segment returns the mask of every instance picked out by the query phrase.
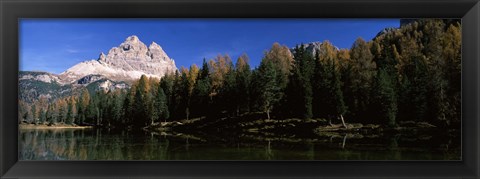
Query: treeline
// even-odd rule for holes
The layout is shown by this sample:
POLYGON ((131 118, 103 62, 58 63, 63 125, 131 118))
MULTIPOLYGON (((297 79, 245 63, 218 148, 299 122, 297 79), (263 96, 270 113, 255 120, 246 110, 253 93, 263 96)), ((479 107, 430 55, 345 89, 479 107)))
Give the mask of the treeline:
POLYGON ((396 126, 401 121, 427 122, 444 128, 459 123, 461 114, 461 24, 454 20, 425 19, 416 21, 381 34, 368 42, 360 38, 356 40, 350 49, 338 49, 326 40, 314 54, 307 50, 303 44, 296 47, 291 51, 288 47, 276 43, 265 53, 259 66, 252 70, 246 53, 239 57, 234 64, 229 55, 219 55, 214 59, 208 61, 204 60, 201 67, 193 65, 188 69, 183 67, 173 74, 168 74, 160 80, 143 76, 127 90, 89 92, 85 90, 79 95, 59 99, 49 104, 44 98, 30 104, 20 101, 19 117, 27 122, 48 123, 88 124, 103 126, 121 126, 144 127, 163 121, 169 121, 202 117, 212 120, 227 117, 233 117, 254 112, 264 112, 267 119, 304 118, 302 119, 321 118, 332 120, 344 119, 348 122, 370 123, 396 126))

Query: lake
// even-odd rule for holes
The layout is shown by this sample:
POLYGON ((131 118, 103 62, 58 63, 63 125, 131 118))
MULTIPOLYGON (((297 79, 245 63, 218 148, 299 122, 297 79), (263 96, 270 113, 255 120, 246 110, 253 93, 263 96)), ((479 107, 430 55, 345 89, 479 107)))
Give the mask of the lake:
POLYGON ((266 133, 253 133, 247 132, 239 134, 209 134, 201 133, 191 134, 168 132, 146 132, 110 131, 103 129, 19 129, 19 160, 457 160, 461 159, 460 137, 436 132, 414 133, 376 134, 354 133, 328 133, 312 136, 277 136, 266 133))

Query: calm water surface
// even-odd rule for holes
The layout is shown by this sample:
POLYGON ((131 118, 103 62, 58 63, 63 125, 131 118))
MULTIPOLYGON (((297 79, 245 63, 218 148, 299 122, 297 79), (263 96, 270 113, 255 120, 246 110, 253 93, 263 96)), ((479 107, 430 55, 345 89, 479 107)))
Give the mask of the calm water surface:
POLYGON ((392 135, 376 134, 329 134, 306 137, 288 136, 276 136, 258 133, 250 133, 230 135, 182 134, 141 132, 137 133, 123 131, 115 132, 97 129, 21 129, 19 135, 19 160, 461 160, 459 137, 440 136, 432 134, 396 134, 392 135))

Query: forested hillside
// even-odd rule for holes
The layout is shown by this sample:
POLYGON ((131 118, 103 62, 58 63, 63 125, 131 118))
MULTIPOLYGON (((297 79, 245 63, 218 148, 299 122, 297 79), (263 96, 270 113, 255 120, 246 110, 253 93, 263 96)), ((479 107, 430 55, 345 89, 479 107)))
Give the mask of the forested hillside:
POLYGON ((127 89, 89 91, 85 88, 79 95, 65 96, 52 101, 42 98, 32 101, 19 100, 19 121, 38 124, 51 124, 60 123, 106 127, 124 127, 140 129, 166 121, 175 121, 197 118, 213 121, 222 118, 233 118, 250 114, 262 114, 264 119, 281 120, 296 118, 304 120, 315 119, 324 119, 333 123, 348 123, 377 124, 387 127, 394 127, 403 121, 425 122, 443 128, 460 128, 461 110, 461 21, 427 19, 411 21, 397 29, 389 29, 381 32, 374 39, 366 40, 359 37, 352 45, 350 49, 339 49, 327 40, 320 44, 320 50, 313 52, 305 48, 303 43, 292 49, 275 42, 265 53, 259 66, 253 69, 249 64, 249 58, 246 53, 234 61, 227 55, 220 55, 210 60, 204 59, 200 67, 194 64, 187 68, 182 68, 174 73, 169 73, 160 79, 144 75, 127 89))

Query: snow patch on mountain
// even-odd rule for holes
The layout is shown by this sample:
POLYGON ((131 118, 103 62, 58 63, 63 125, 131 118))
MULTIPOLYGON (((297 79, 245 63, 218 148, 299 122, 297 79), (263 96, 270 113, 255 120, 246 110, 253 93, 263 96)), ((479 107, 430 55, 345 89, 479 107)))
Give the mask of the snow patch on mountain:
POLYGON ((169 57, 162 48, 162 47, 154 42, 148 47, 135 36, 130 36, 122 43, 118 47, 114 47, 109 50, 108 54, 101 53, 98 59, 96 60, 85 61, 75 65, 60 74, 60 77, 71 83, 87 75, 101 75, 116 81, 129 81, 138 79, 143 75, 159 78, 163 76, 167 73, 173 72, 177 70, 174 60, 169 57))

